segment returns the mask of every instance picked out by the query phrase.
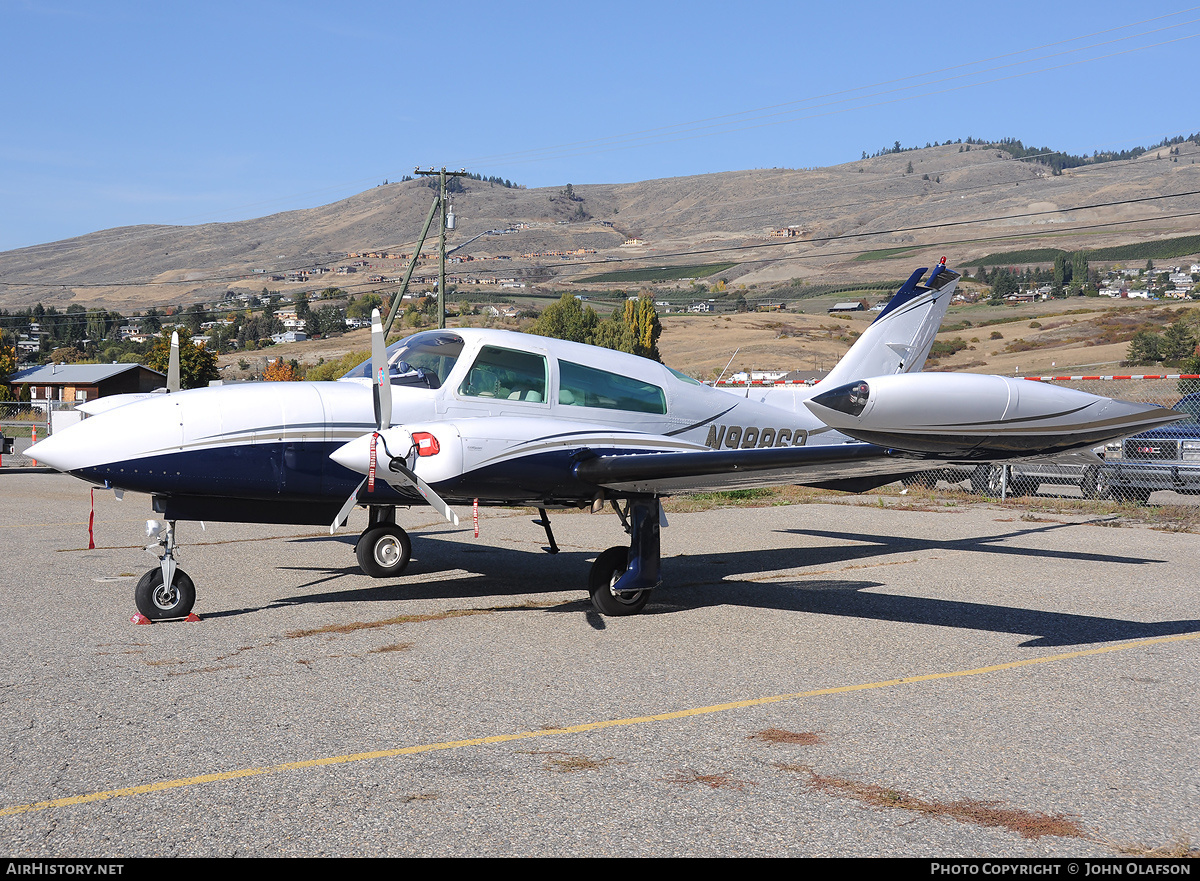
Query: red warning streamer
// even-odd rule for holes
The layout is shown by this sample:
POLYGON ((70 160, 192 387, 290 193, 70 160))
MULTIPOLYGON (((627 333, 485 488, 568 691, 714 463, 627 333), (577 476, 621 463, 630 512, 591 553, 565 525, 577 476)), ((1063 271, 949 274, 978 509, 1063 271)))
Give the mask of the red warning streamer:
POLYGON ((368 492, 373 492, 374 488, 377 457, 376 452, 376 445, 378 437, 378 433, 373 433, 370 446, 370 453, 368 475, 368 492))
POLYGON ((89 535, 89 542, 88 549, 95 549, 93 529, 94 525, 94 487, 90 491, 91 501, 91 509, 89 515, 88 529, 89 535))

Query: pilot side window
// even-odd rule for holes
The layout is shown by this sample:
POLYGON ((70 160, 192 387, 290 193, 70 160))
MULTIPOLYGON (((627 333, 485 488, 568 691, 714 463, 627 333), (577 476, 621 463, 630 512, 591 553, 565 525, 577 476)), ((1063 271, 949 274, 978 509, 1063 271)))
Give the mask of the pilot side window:
POLYGON ((484 345, 458 391, 460 395, 537 403, 545 402, 547 383, 547 360, 543 355, 484 345))
POLYGON ((559 360, 560 376, 559 404, 649 413, 662 415, 666 413, 666 403, 664 391, 657 386, 631 377, 565 361, 559 360))

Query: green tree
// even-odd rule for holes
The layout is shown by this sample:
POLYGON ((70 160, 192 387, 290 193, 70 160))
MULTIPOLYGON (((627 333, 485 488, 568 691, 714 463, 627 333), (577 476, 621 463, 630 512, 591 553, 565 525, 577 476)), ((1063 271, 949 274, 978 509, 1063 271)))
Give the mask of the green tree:
POLYGON ((1011 272, 998 268, 992 273, 991 282, 992 290, 990 299, 991 303, 1002 303, 1008 295, 1016 293, 1018 289, 1018 282, 1011 272))
POLYGON ((347 317, 361 319, 369 319, 373 308, 383 310, 383 301, 381 295, 370 293, 356 299, 352 298, 348 304, 346 310, 347 317))
POLYGON ((1064 296, 1064 292, 1067 285, 1071 279, 1071 266, 1067 261, 1067 256, 1064 252, 1055 256, 1053 269, 1052 286, 1052 296, 1059 298, 1064 296))
POLYGON ((314 328, 315 332, 324 336, 335 335, 342 335, 345 331, 345 317, 341 308, 336 306, 324 306, 313 312, 308 325, 314 328))
POLYGON ((657 341, 661 335, 662 329, 653 301, 649 296, 640 296, 637 301, 627 300, 625 310, 624 321, 629 327, 633 337, 633 353, 657 361, 662 361, 657 346, 657 341))
POLYGON ((581 301, 573 295, 565 292, 558 302, 547 307, 535 321, 530 330, 533 334, 577 342, 592 344, 600 319, 590 306, 585 307, 581 301))
POLYGON ((141 329, 148 333, 157 333, 161 327, 161 319, 162 315, 156 307, 150 307, 140 322, 141 329))
POLYGON ((1195 332, 1184 320, 1180 319, 1169 325, 1162 337, 1160 352, 1162 360, 1171 362, 1182 360, 1193 354, 1197 344, 1197 338, 1195 332))
POLYGON ((1076 295, 1083 295, 1084 289, 1087 285, 1089 277, 1089 263, 1086 251, 1076 251, 1071 254, 1071 290, 1076 295))
POLYGON ((627 300, 623 309, 617 309, 609 319, 601 321, 595 310, 570 294, 564 294, 558 302, 548 306, 536 320, 530 330, 535 334, 594 345, 635 354, 655 360, 661 360, 656 344, 662 329, 651 297, 640 297, 635 300, 627 300))
POLYGON ((359 350, 350 352, 339 358, 324 362, 308 369, 305 374, 305 379, 311 381, 330 381, 339 379, 350 370, 372 356, 369 350, 359 350))
MULTIPOLYGON (((216 353, 211 351, 202 344, 195 346, 187 336, 181 336, 180 341, 180 383, 182 390, 205 386, 210 382, 219 378, 216 353)), ((170 336, 165 334, 154 343, 143 362, 145 366, 164 374, 168 372, 170 353, 170 336)))
POLYGON ((106 338, 108 330, 107 317, 105 310, 96 309, 90 310, 87 314, 87 321, 86 328, 87 336, 95 345, 106 338))
POLYGON ((183 317, 184 322, 191 335, 199 335, 202 329, 202 325, 205 319, 206 315, 203 304, 199 303, 194 303, 188 307, 183 317))
POLYGON ((15 346, 0 344, 0 388, 5 394, 4 400, 8 400, 9 384, 10 379, 16 369, 17 361, 15 346))
POLYGON ((1162 360, 1162 346, 1163 338, 1158 334, 1144 329, 1135 334, 1130 343, 1126 358, 1127 362, 1134 364, 1148 364, 1162 360))

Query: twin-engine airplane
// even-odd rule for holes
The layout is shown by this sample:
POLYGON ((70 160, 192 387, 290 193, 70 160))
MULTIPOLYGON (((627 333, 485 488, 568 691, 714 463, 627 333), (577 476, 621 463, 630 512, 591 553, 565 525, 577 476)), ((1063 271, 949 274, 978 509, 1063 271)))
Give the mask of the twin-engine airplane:
POLYGON ((453 504, 539 507, 552 553, 556 550, 547 508, 615 509, 631 541, 601 553, 591 567, 588 586, 595 609, 609 616, 640 612, 660 580, 660 528, 667 526, 659 497, 682 492, 790 483, 854 491, 867 490, 942 462, 1001 460, 1078 450, 1176 420, 1174 411, 996 376, 915 373, 923 365, 959 276, 943 262, 927 277, 917 269, 819 387, 742 396, 706 386, 651 360, 596 347, 504 331, 472 329, 424 331, 386 347, 377 313, 373 319, 372 358, 336 382, 242 383, 105 403, 103 411, 35 445, 28 455, 96 485, 151 494, 153 508, 168 524, 148 523, 160 561, 134 589, 138 610, 151 620, 185 616, 195 603, 195 585, 175 563, 176 520, 342 525, 355 505, 368 509, 368 524, 356 544, 361 571, 375 577, 397 576, 410 561, 410 539, 394 520, 397 506, 428 503, 457 525, 453 504))

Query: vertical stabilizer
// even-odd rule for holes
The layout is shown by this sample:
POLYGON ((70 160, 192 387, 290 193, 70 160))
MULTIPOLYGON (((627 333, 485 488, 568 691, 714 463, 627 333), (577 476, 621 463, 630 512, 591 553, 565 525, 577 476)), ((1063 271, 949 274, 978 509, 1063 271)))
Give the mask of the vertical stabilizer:
POLYGON ((959 274, 947 268, 944 257, 926 280, 922 282, 926 269, 918 269, 890 300, 881 313, 822 381, 822 387, 835 386, 863 378, 921 371, 952 297, 959 274))

